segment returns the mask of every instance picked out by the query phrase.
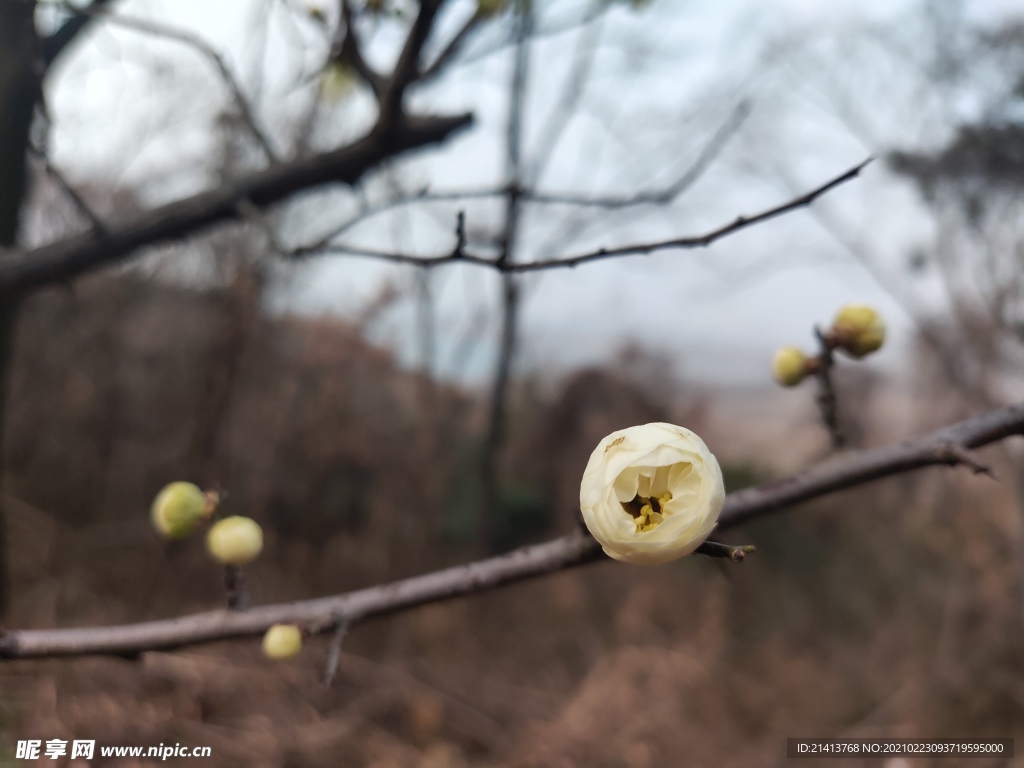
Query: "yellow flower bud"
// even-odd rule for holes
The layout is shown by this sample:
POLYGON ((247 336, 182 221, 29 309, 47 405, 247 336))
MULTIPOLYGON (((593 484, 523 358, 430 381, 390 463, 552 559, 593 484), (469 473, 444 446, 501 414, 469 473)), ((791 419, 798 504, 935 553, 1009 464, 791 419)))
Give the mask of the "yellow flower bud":
POLYGON ((229 565, 243 565, 255 559, 263 548, 263 535, 261 527, 252 519, 240 516, 232 516, 222 519, 212 526, 207 536, 207 548, 211 555, 220 562, 229 565))
POLYGON ((156 496, 151 507, 151 520, 156 530, 163 538, 178 539, 188 536, 207 515, 212 512, 209 497, 194 484, 186 482, 173 482, 164 487, 156 496))
POLYGON ((272 659, 285 659, 293 657, 300 652, 302 644, 301 632, 297 626, 289 624, 275 624, 268 629, 263 639, 262 648, 265 655, 272 659))
POLYGON ((507 0, 477 0, 477 15, 483 18, 486 18, 503 13, 507 5, 507 0))
POLYGON ((855 358, 860 358, 878 350, 884 343, 886 331, 885 323, 877 311, 868 305, 858 304, 848 304, 841 308, 834 320, 832 332, 839 347, 855 358))
POLYGON ((790 387, 797 385, 803 380, 807 373, 807 358, 798 348, 791 346, 780 348, 774 355, 772 366, 774 378, 781 386, 790 387))

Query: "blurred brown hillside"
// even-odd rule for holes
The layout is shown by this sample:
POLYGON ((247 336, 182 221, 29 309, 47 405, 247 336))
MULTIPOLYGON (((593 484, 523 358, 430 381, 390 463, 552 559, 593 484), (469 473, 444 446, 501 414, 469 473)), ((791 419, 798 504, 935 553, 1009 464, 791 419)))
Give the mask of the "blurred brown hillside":
MULTIPOLYGON (((12 748, 17 738, 95 738, 100 745, 211 745, 210 766, 367 766, 372 768, 782 766, 786 736, 1024 736, 1024 649, 1022 535, 1009 455, 998 448, 986 453, 1003 482, 940 469, 901 477, 822 500, 729 533, 729 541, 755 542, 759 551, 738 567, 696 557, 653 569, 607 563, 358 626, 346 642, 338 680, 329 691, 320 686, 326 643, 317 638, 291 663, 268 663, 254 641, 121 658, 0 664, 0 765, 17 765, 12 748)), ((169 479, 190 479, 228 489, 227 511, 251 514, 268 530, 265 554, 247 570, 251 595, 260 603, 333 593, 473 557, 488 549, 567 531, 573 524, 579 476, 595 441, 619 426, 663 418, 684 423, 706 436, 733 488, 811 461, 827 448, 809 391, 702 393, 672 378, 659 360, 632 349, 607 368, 575 372, 561 381, 521 380, 513 400, 500 541, 477 541, 475 476, 482 408, 475 395, 400 369, 391 355, 365 342, 357 326, 333 320, 268 317, 257 311, 258 279, 204 292, 125 275, 84 281, 72 292, 51 291, 31 299, 21 330, 7 443, 15 595, 9 623, 18 627, 75 626, 163 617, 223 604, 221 571, 207 560, 199 537, 167 548, 150 531, 147 505, 169 479)), ((888 392, 884 382, 845 365, 841 397, 859 440, 870 445, 947 418, 931 390, 927 412, 888 392)))

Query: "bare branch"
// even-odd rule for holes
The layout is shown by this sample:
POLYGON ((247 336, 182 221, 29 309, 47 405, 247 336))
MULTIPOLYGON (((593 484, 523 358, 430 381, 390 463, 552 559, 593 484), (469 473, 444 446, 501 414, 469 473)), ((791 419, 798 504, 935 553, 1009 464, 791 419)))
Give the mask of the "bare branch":
POLYGON ((374 205, 363 205, 359 211, 335 226, 316 241, 308 245, 301 246, 291 251, 290 255, 297 258, 312 256, 330 245, 330 241, 370 218, 406 205, 423 202, 451 202, 496 197, 506 194, 504 187, 487 188, 430 192, 428 188, 423 188, 412 193, 399 196, 374 205))
MULTIPOLYGON (((614 6, 605 0, 594 0, 575 18, 557 20, 553 23, 543 23, 535 24, 531 36, 534 41, 556 37, 584 27, 600 17, 614 6)), ((516 43, 516 36, 512 25, 508 25, 509 29, 504 39, 492 42, 485 49, 449 63, 460 67, 474 64, 488 57, 499 54, 516 43)))
MULTIPOLYGON (((70 17, 63 25, 52 34, 41 41, 42 54, 47 67, 51 66, 56 60, 90 25, 93 20, 92 16, 88 14, 76 14, 70 17)), ((109 0, 93 0, 88 10, 97 10, 109 2, 109 0)))
POLYGON ((745 559, 747 555, 756 551, 755 545, 730 545, 709 539, 702 543, 693 553, 711 557, 727 559, 737 563, 741 562, 745 559))
POLYGON ((562 91, 555 100, 555 108, 544 123, 537 141, 535 155, 529 168, 523 175, 530 187, 542 178, 553 153, 575 113, 589 81, 603 25, 599 22, 583 30, 577 43, 569 73, 567 74, 562 91))
MULTIPOLYGON (((522 202, 544 205, 559 205, 616 209, 645 205, 664 205, 672 202, 700 178, 728 141, 739 129, 749 114, 750 108, 748 102, 741 102, 734 110, 693 162, 679 177, 666 187, 618 196, 598 196, 520 189, 519 196, 522 202)), ((446 190, 431 192, 427 186, 371 206, 366 206, 333 228, 314 242, 294 249, 290 255, 297 257, 308 257, 324 251, 333 239, 373 217, 406 205, 428 202, 456 202, 465 200, 494 198, 509 195, 509 185, 502 186, 446 190)))
MULTIPOLYGON (((502 272, 502 325, 489 402, 487 425, 480 458, 481 531, 488 546, 492 545, 500 497, 499 458, 505 441, 507 400, 516 344, 520 301, 519 279, 505 268, 514 263, 519 238, 522 209, 520 194, 524 173, 522 152, 524 114, 526 102, 530 47, 529 43, 534 20, 534 10, 529 0, 515 0, 514 14, 517 41, 510 85, 505 152, 507 187, 504 203, 503 224, 499 242, 500 252, 496 263, 502 272)), ((458 248, 457 255, 464 255, 464 248, 458 248)))
POLYGON ((646 254, 668 249, 686 249, 706 246, 725 236, 792 211, 809 206, 819 197, 834 188, 856 177, 873 158, 869 158, 850 170, 807 193, 784 204, 751 216, 741 216, 730 223, 703 235, 678 238, 643 244, 630 245, 613 248, 603 248, 573 256, 565 257, 553 260, 518 264, 511 267, 512 271, 523 272, 556 267, 574 267, 584 263, 619 256, 646 254))
POLYGON ((324 687, 331 687, 338 670, 342 645, 348 633, 349 626, 347 621, 343 620, 337 622, 334 634, 329 645, 323 680, 324 687))
MULTIPOLYGON (((419 256, 340 244, 330 244, 316 247, 317 252, 380 259, 401 263, 429 267, 455 262, 469 263, 492 268, 505 273, 531 272, 555 268, 574 267, 584 263, 615 257, 644 254, 671 249, 687 249, 708 246, 717 240, 746 228, 811 205, 816 199, 834 188, 857 177, 861 170, 870 162, 871 158, 807 193, 780 205, 751 216, 741 216, 730 223, 704 234, 648 243, 601 249, 574 256, 531 262, 509 263, 464 251, 459 257, 449 253, 438 256, 419 256)), ((310 251, 304 248, 297 251, 297 255, 307 255, 310 251)))
POLYGON ((419 11, 410 31, 391 75, 385 84, 380 100, 380 111, 377 129, 386 132, 393 130, 397 127, 402 115, 402 102, 405 91, 418 74, 418 64, 421 51, 432 29, 435 17, 444 0, 420 0, 419 11))
POLYGON ((154 209, 125 224, 108 226, 108 237, 101 240, 90 234, 73 237, 27 251, 11 251, 0 255, 0 292, 28 290, 75 277, 89 270, 119 261, 141 248, 166 243, 201 231, 213 225, 240 219, 239 206, 246 200, 258 209, 263 209, 298 192, 331 183, 353 184, 367 172, 389 158, 409 150, 443 141, 455 132, 471 124, 471 114, 447 117, 408 118, 397 132, 384 136, 375 132, 352 144, 332 151, 281 164, 212 190, 154 209))
POLYGON ((343 0, 341 5, 344 25, 344 33, 335 43, 331 58, 349 65, 371 89, 378 100, 382 98, 387 84, 384 77, 373 69, 366 61, 362 53, 362 49, 355 31, 355 13, 351 4, 351 0, 343 0))
POLYGON ((36 157, 43 165, 45 171, 71 201, 76 209, 88 222, 97 236, 104 237, 108 234, 106 227, 98 216, 70 184, 59 169, 52 164, 47 154, 30 144, 28 149, 29 153, 36 157))
POLYGON ((837 398, 832 379, 832 369, 834 365, 834 353, 833 348, 825 334, 816 326, 815 334, 819 347, 819 353, 814 362, 813 373, 818 383, 818 392, 816 399, 825 427, 829 434, 831 443, 833 449, 841 449, 845 443, 845 438, 839 424, 837 398))
POLYGON ((717 157, 726 144, 738 131, 750 113, 750 104, 744 100, 736 107, 698 155, 694 162, 674 181, 663 189, 644 191, 630 195, 610 196, 593 196, 525 191, 523 197, 531 203, 617 209, 645 205, 664 205, 672 202, 697 181, 717 157))
MULTIPOLYGON (((219 610, 166 620, 116 626, 49 630, 11 630, 0 634, 0 657, 9 659, 110 654, 129 656, 150 650, 165 650, 217 640, 262 635, 273 623, 305 623, 311 632, 328 630, 344 620, 348 625, 426 604, 493 589, 497 587, 604 559, 597 542, 580 532, 541 544, 522 548, 503 555, 394 582, 329 597, 258 607, 245 612, 219 610)), ((967 463, 960 453, 1024 433, 1024 403, 990 411, 912 440, 871 449, 844 453, 786 478, 729 495, 719 518, 719 531, 807 500, 885 477, 929 466, 967 463)))
POLYGON ((222 55, 201 37, 185 30, 136 18, 110 13, 96 3, 85 8, 79 8, 67 3, 62 6, 70 12, 102 20, 127 29, 179 42, 193 48, 213 64, 230 93, 241 118, 268 158, 273 162, 278 162, 278 158, 266 134, 259 124, 240 85, 222 55))
POLYGON ((471 34, 486 20, 487 16, 481 13, 478 8, 477 12, 472 16, 468 20, 453 37, 434 61, 421 72, 416 79, 420 83, 426 83, 434 79, 441 74, 446 67, 460 51, 462 47, 471 34))

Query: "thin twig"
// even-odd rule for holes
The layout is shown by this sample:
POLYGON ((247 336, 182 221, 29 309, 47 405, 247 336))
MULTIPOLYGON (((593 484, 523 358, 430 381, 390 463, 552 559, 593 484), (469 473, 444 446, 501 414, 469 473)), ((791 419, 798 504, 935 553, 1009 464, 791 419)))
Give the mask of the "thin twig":
POLYGON ((617 209, 647 205, 664 205, 672 202, 697 181, 717 157, 728 142, 739 130, 750 113, 750 102, 743 101, 734 109, 700 152, 692 164, 676 179, 662 189, 649 190, 628 195, 596 196, 549 192, 524 192, 524 199, 532 203, 617 209))
POLYGON ((386 133, 390 133, 399 127, 403 117, 402 102, 406 89, 413 82, 419 71, 419 56, 433 27, 434 20, 444 0, 420 0, 419 10, 391 75, 384 84, 379 100, 380 111, 376 130, 386 133))
POLYGON ((699 554, 715 558, 721 558, 728 559, 736 563, 742 562, 747 555, 756 551, 755 545, 731 545, 711 540, 705 540, 694 552, 694 554, 699 554))
POLYGON ((61 7, 73 14, 86 16, 102 20, 127 29, 179 42, 191 47, 211 62, 217 70, 222 80, 230 92, 241 118, 270 161, 275 163, 279 160, 265 132, 260 126, 239 83, 222 55, 201 37, 183 29, 142 19, 111 13, 103 7, 96 4, 83 8, 62 2, 61 7))
MULTIPOLYGON (((738 131, 750 110, 748 102, 741 102, 709 141, 692 164, 677 178, 663 188, 646 190, 626 195, 590 195, 528 189, 518 190, 521 202, 543 205, 601 208, 611 210, 648 205, 665 205, 672 202, 700 178, 732 136, 738 131)), ((329 250, 331 241, 358 225, 374 217, 402 206, 426 202, 454 202, 507 196, 511 190, 505 186, 445 190, 434 192, 425 187, 371 206, 366 206, 313 242, 291 250, 288 255, 295 258, 306 258, 329 250)))
POLYGON ((814 370, 814 375, 818 383, 818 392, 816 399, 825 427, 829 434, 832 448, 837 450, 845 446, 845 438, 839 424, 837 399, 832 379, 832 369, 834 365, 834 353, 833 348, 825 334, 817 327, 813 330, 819 346, 819 353, 816 359, 814 370))
POLYGON ((478 10, 466 22, 453 37, 433 62, 420 72, 416 79, 418 83, 424 84, 436 79, 460 51, 465 42, 487 17, 478 10))
MULTIPOLYGON (((76 40, 81 37, 82 33, 88 28, 92 21, 91 15, 81 14, 71 16, 64 24, 49 36, 41 39, 40 44, 42 54, 48 67, 53 64, 62 53, 76 40)), ((97 10, 111 0, 93 0, 90 9, 97 10)))
MULTIPOLYGON (((344 618, 351 627, 360 621, 486 590, 605 559, 595 540, 579 532, 545 543, 518 549, 507 554, 398 581, 329 597, 257 607, 245 612, 218 610, 173 619, 115 626, 48 630, 9 630, 0 635, 0 658, 37 658, 91 655, 130 655, 153 650, 165 650, 212 641, 261 635, 274 623, 293 623, 334 628, 344 618)), ((966 451, 1024 433, 1024 403, 996 409, 911 440, 871 449, 844 453, 783 479, 730 494, 719 517, 719 531, 817 497, 885 477, 935 465, 976 464, 966 451)))
POLYGON ((371 89, 378 100, 382 98, 386 85, 386 80, 367 63, 362 53, 362 47, 357 37, 355 27, 355 13, 350 0, 343 0, 342 5, 343 34, 334 42, 331 58, 337 61, 347 63, 371 89))
POLYGON ((30 144, 28 149, 29 153, 36 157, 43 165, 45 171, 71 201, 76 209, 89 223, 95 235, 99 237, 106 237, 108 233, 106 226, 98 216, 71 185, 61 171, 53 165, 45 152, 30 144))
POLYGON ((982 474, 992 479, 996 479, 994 472, 988 465, 980 462, 976 459, 962 446, 950 441, 937 445, 937 454, 948 466, 956 466, 961 465, 970 468, 974 474, 982 474))
POLYGON ((342 645, 348 633, 349 623, 343 619, 338 621, 328 649, 328 652, 323 679, 323 686, 329 688, 332 684, 338 671, 342 645))
POLYGON ((484 266, 506 273, 522 273, 557 268, 575 267, 585 263, 616 257, 645 254, 672 249, 689 249, 709 246, 717 240, 749 227, 810 205, 818 198, 833 189, 857 177, 863 168, 870 162, 871 158, 805 194, 782 204, 750 216, 741 216, 729 223, 703 234, 646 243, 599 249, 572 256, 540 261, 510 263, 466 252, 456 259, 449 254, 437 256, 420 256, 405 253, 384 251, 342 244, 331 244, 318 247, 318 252, 378 259, 427 267, 437 266, 456 261, 484 266))
MULTIPOLYGON (((502 325, 490 396, 487 426, 480 457, 481 531, 485 546, 493 546, 500 500, 499 459, 505 442, 507 403, 518 330, 520 297, 518 279, 505 268, 514 264, 519 239, 522 208, 520 189, 524 174, 523 152, 523 128, 529 66, 530 40, 534 11, 529 0, 515 0, 515 18, 517 41, 509 93, 509 107, 505 151, 507 187, 499 255, 496 262, 502 272, 502 325)), ((465 252, 464 248, 459 251, 461 259, 465 252)))
POLYGON ((257 229, 264 237, 267 244, 274 253, 283 257, 289 257, 289 252, 281 243, 271 223, 261 210, 254 205, 248 199, 238 202, 238 212, 246 221, 257 229))

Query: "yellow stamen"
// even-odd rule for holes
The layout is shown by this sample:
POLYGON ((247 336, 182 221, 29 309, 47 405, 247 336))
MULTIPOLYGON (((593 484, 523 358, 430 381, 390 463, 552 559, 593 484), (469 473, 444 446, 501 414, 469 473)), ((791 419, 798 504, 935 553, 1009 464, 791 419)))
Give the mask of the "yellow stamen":
POLYGON ((664 520, 663 505, 671 501, 672 495, 669 491, 659 498, 642 496, 639 493, 629 505, 623 504, 624 509, 632 515, 637 515, 633 518, 636 534, 652 530, 664 520), (636 510, 636 505, 640 506, 639 512, 635 513, 630 510, 636 510))

